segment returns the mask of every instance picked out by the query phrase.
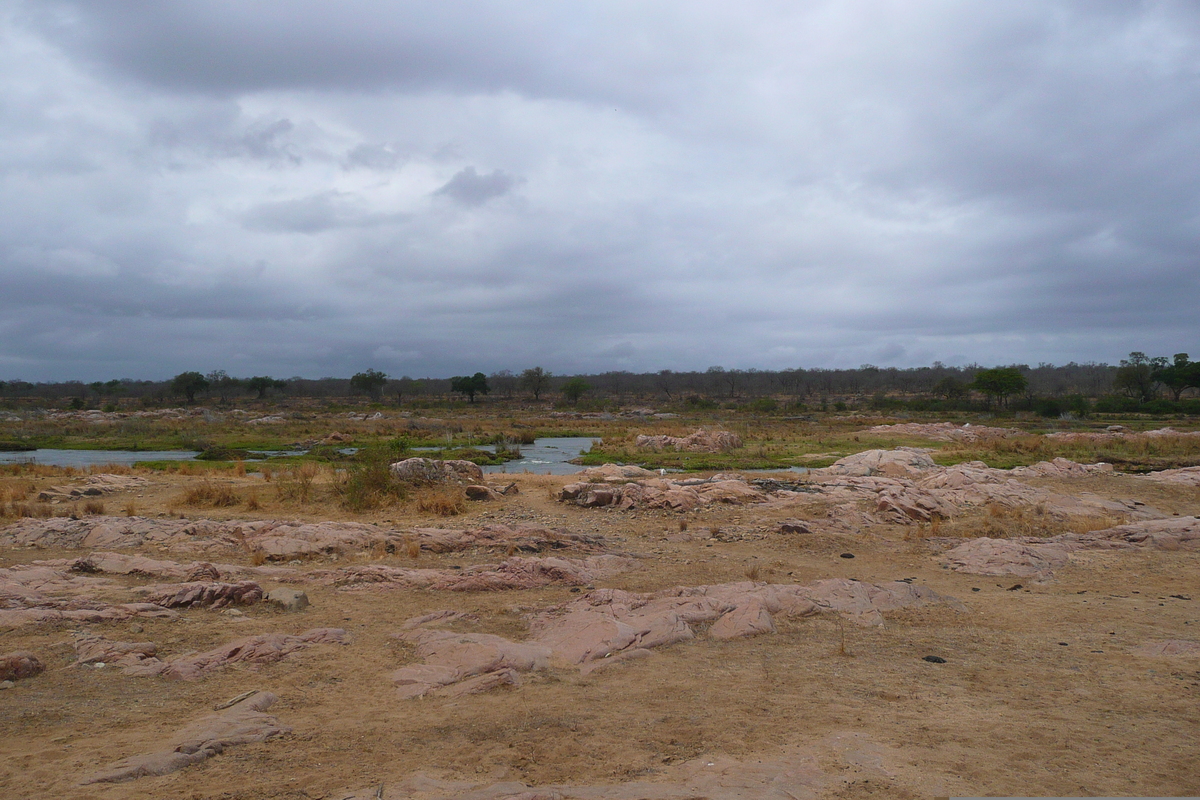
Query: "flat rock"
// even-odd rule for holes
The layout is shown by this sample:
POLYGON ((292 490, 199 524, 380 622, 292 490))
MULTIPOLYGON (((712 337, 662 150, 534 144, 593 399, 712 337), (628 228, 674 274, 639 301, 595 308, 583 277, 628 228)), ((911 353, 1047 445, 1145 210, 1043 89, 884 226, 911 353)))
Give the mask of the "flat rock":
POLYGON ((130 757, 116 762, 107 769, 82 781, 82 785, 121 782, 143 777, 165 775, 198 763, 223 752, 229 747, 263 741, 288 732, 292 729, 281 725, 276 717, 262 713, 277 701, 276 696, 268 692, 259 692, 220 713, 204 717, 183 728, 168 739, 162 750, 130 757))

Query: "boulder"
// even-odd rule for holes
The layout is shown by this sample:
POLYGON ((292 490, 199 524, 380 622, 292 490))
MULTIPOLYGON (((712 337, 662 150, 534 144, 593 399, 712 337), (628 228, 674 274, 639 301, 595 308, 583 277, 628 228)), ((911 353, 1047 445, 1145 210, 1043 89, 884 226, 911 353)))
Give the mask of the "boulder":
POLYGON ((0 656, 0 681, 14 681, 36 676, 42 673, 45 669, 44 664, 32 653, 25 651, 18 651, 0 656))
POLYGON ((501 495, 486 485, 476 485, 472 484, 465 487, 465 493, 468 500, 477 501, 493 501, 501 499, 501 495))
POLYGON ((395 478, 403 482, 417 484, 435 484, 451 482, 470 484, 481 484, 485 481, 482 469, 472 462, 463 460, 439 460, 424 458, 410 458, 390 465, 390 471, 395 478))
POLYGON ((270 591, 262 598, 267 602, 278 607, 287 612, 292 613, 302 611, 310 605, 307 594, 303 591, 284 587, 280 587, 270 591))

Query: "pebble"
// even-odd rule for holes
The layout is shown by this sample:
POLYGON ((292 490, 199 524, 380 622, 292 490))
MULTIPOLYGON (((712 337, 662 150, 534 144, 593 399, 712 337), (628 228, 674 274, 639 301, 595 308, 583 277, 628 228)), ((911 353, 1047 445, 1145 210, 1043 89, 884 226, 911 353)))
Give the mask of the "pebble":
POLYGON ((846 559, 851 559, 855 558, 855 555, 851 553, 842 553, 839 557, 846 559))
POLYGON ((144 630, 143 626, 139 624, 135 623, 129 627, 130 633, 141 634, 144 630))
POLYGON ((10 680, 0 681, 0 690, 6 690, 14 687, 15 683, 10 680))
POLYGON ((940 664, 947 663, 947 660, 941 657, 933 655, 928 655, 922 658, 927 662, 940 664))

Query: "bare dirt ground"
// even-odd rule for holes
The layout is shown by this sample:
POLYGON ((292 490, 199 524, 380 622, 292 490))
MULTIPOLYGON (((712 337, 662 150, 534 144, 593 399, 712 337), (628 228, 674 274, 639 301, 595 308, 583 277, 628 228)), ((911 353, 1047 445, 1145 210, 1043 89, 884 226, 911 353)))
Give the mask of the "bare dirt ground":
MULTIPOLYGON (((1200 641, 1200 550, 1082 551, 1044 583, 950 572, 915 526, 876 524, 852 533, 779 533, 780 520, 824 517, 820 501, 799 501, 790 507, 712 506, 688 513, 586 509, 554 501, 553 490, 572 479, 513 475, 521 492, 444 519, 392 509, 352 517, 401 531, 423 526, 471 529, 485 523, 530 523, 605 536, 614 551, 637 555, 642 567, 595 584, 637 592, 748 580, 797 585, 837 577, 882 584, 902 579, 960 600, 966 611, 942 604, 886 612, 883 626, 860 626, 833 614, 775 619, 776 633, 724 642, 701 636, 592 673, 560 665, 522 675, 522 684, 469 696, 401 699, 390 673, 418 661, 411 645, 393 638, 406 619, 445 608, 470 613, 444 628, 523 639, 532 613, 585 596, 590 588, 559 585, 517 591, 457 592, 395 587, 356 590, 300 580, 312 605, 294 614, 263 604, 244 607, 241 617, 206 609, 181 609, 177 617, 87 623, 57 622, 0 630, 0 654, 30 650, 47 668, 0 693, 0 796, 18 798, 223 798, 512 797, 533 786, 544 797, 647 797, 910 798, 940 795, 1200 795, 1200 658, 1134 656, 1132 649, 1161 640, 1200 641), (156 642, 160 659, 202 651, 254 633, 299 633, 316 628, 345 628, 349 645, 314 645, 266 666, 234 663, 195 682, 125 675, 115 668, 74 667, 76 638, 95 633, 115 641, 156 642), (80 785, 124 757, 154 751, 220 704, 250 690, 271 691, 279 700, 267 711, 291 732, 234 747, 181 771, 124 782, 80 785)), ((204 477, 157 474, 147 485, 104 497, 111 515, 132 502, 141 516, 186 514, 190 519, 348 519, 332 502, 282 503, 259 475, 219 477, 244 494, 257 486, 262 508, 184 507, 180 493, 204 477)), ((1167 514, 1200 515, 1200 491, 1114 475, 1040 482, 1056 491, 1146 502, 1167 514)), ((502 560, 503 552, 389 553, 377 549, 291 563, 300 572, 357 564, 449 569, 502 560)), ((0 567, 85 555, 87 550, 0 548, 0 567)), ((118 589, 163 581, 158 578, 117 576, 118 589)), ((189 562, 194 558, 150 548, 143 555, 189 562)), ((63 477, 4 479, 61 486, 63 477)), ((251 565, 246 554, 221 560, 251 565)))

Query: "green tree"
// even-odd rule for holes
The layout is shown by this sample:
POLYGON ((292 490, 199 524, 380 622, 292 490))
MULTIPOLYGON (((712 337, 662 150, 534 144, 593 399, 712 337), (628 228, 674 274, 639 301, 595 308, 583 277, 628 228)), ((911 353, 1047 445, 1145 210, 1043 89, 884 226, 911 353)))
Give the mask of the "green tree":
POLYGON ((204 375, 196 371, 182 372, 173 378, 170 385, 170 389, 173 394, 185 396, 188 404, 194 404, 196 393, 208 389, 210 384, 204 375))
POLYGON ((573 377, 564 383, 560 390, 563 395, 571 404, 575 404, 579 400, 581 396, 592 388, 590 384, 582 378, 578 377, 573 377))
POLYGON ((242 381, 236 378, 229 376, 225 370, 214 370, 206 376, 211 388, 218 391, 221 403, 226 403, 230 399, 230 395, 237 389, 242 386, 242 381))
POLYGON ((533 393, 535 401, 540 399, 540 393, 547 388, 553 374, 539 366, 524 370, 520 378, 522 386, 533 393))
POLYGON ((966 394, 968 387, 960 381, 952 376, 946 376, 937 382, 932 389, 933 394, 949 400, 959 398, 966 394))
POLYGON ((350 387, 352 391, 366 394, 376 400, 381 397, 383 388, 387 381, 388 377, 385 373, 372 369, 368 369, 364 372, 357 373, 350 378, 350 387))
POLYGON ((1128 359, 1122 359, 1114 377, 1113 387, 1144 403, 1153 399, 1157 396, 1156 386, 1158 382, 1155 376, 1159 371, 1166 367, 1168 363, 1165 357, 1150 358, 1140 351, 1130 352, 1128 359))
POLYGON ((487 381, 486 375, 480 371, 471 376, 467 377, 463 376, 454 377, 451 381, 451 391, 458 393, 462 393, 468 397, 469 402, 473 403, 475 399, 476 394, 488 394, 490 390, 487 381))
POLYGON ((397 380, 394 386, 397 398, 397 405, 402 405, 404 395, 415 396, 422 394, 426 388, 423 380, 416 380, 406 375, 397 380))
POLYGON ((998 367, 977 372, 971 387, 987 396, 989 407, 992 399, 998 399, 1002 405, 1006 405, 1008 396, 1020 393, 1026 389, 1028 382, 1025 376, 1015 367, 998 367))
POLYGON ((256 376, 245 380, 244 384, 247 389, 257 393, 257 399, 265 399, 267 392, 271 389, 284 389, 287 385, 286 381, 275 379, 269 376, 256 376))
POLYGON ((1152 373, 1152 379, 1166 386, 1171 393, 1174 401, 1178 402, 1183 392, 1189 388, 1200 388, 1200 362, 1190 362, 1188 353, 1179 353, 1174 355, 1171 365, 1161 367, 1152 373))

